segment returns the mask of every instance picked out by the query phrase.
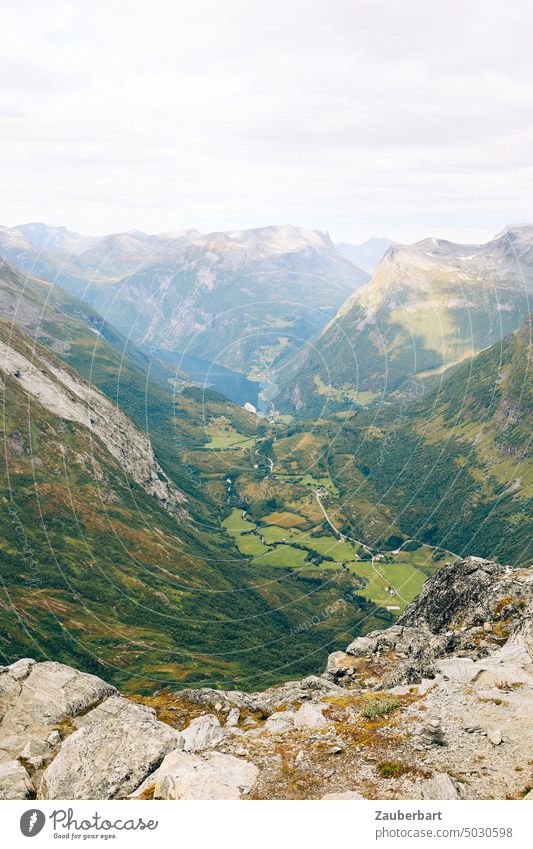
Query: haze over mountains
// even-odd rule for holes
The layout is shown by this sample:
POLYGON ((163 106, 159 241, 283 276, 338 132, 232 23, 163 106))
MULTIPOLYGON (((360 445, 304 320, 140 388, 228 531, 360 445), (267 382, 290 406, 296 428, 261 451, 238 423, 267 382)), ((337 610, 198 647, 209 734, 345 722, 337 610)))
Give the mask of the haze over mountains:
POLYGON ((503 338, 518 327, 529 310, 533 288, 533 225, 523 224, 507 227, 491 241, 482 245, 462 245, 436 239, 426 239, 409 246, 395 245, 388 250, 370 282, 352 294, 313 344, 303 349, 281 372, 282 397, 291 409, 299 405, 317 412, 325 402, 335 403, 378 401, 381 397, 413 392, 413 382, 432 382, 446 369, 503 338))
POLYGON ((262 374, 280 354, 297 348, 321 330, 353 290, 368 280, 370 275, 337 250, 328 235, 291 226, 277 226, 204 235, 193 230, 170 232, 152 236, 137 231, 113 234, 94 241, 65 230, 33 224, 0 229, 0 254, 27 272, 57 283, 70 293, 85 300, 135 342, 164 350, 187 352, 251 375, 262 374))
MULTIPOLYGON (((75 663, 139 690, 160 682, 270 683, 318 668, 326 654, 354 635, 390 622, 448 556, 479 554, 520 565, 530 558, 528 524, 533 479, 528 452, 531 403, 528 357, 531 326, 525 319, 533 274, 533 227, 511 226, 486 245, 465 246, 429 239, 411 246, 390 245, 371 280, 323 234, 292 226, 203 235, 191 229, 152 236, 135 231, 92 240, 64 229, 32 224, 0 229, 0 361, 4 393, 5 489, 14 512, 4 514, 2 551, 5 615, 0 648, 6 658, 32 653, 75 663), (250 375, 276 371, 281 389, 275 404, 291 414, 258 418, 215 393, 196 388, 152 353, 190 350, 250 375), (17 540, 18 521, 33 556, 26 560, 17 540)), ((381 241, 367 247, 374 257, 387 246, 381 241)))
POLYGON ((372 238, 360 244, 354 244, 345 242, 336 244, 337 249, 342 253, 349 257, 357 266, 365 270, 370 274, 374 272, 376 267, 382 259, 388 249, 397 243, 387 238, 372 238))

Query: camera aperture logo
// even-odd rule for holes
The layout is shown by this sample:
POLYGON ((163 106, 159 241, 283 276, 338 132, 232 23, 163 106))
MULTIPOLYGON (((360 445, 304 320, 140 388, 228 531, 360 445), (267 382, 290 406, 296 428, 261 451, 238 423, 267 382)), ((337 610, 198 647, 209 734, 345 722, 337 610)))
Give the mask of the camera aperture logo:
POLYGON ((44 826, 46 821, 46 816, 40 809, 32 809, 23 813, 20 819, 20 829, 23 835, 27 837, 33 837, 40 833, 44 826))

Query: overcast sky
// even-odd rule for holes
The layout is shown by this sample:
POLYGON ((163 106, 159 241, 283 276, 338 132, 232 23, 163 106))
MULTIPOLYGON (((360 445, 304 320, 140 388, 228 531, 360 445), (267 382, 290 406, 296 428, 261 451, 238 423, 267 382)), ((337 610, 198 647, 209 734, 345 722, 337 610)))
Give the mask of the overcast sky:
POLYGON ((2 0, 0 67, 0 224, 43 221, 94 234, 138 228, 151 232, 192 226, 205 231, 287 222, 329 231, 335 239, 360 241, 372 235, 385 235, 407 242, 432 234, 465 241, 485 240, 508 223, 532 220, 533 174, 533 4, 528 0, 411 0, 406 3, 357 0, 171 0, 82 0, 2 0))

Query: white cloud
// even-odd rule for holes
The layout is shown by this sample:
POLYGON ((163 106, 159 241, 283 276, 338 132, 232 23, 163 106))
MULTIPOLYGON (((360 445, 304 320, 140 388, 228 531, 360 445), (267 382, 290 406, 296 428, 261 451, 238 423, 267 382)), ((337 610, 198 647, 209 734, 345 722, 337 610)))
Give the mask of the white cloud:
POLYGON ((189 226, 204 230, 289 222, 329 230, 338 238, 362 239, 375 233, 409 241, 430 234, 469 239, 487 238, 507 222, 531 219, 533 60, 529 44, 533 12, 529 2, 412 0, 406 3, 356 0, 243 2, 236 0, 126 2, 122 0, 83 2, 3 0, 3 46, 0 56, 0 161, 2 188, 0 223, 43 220, 94 233, 138 227, 150 231, 189 226))

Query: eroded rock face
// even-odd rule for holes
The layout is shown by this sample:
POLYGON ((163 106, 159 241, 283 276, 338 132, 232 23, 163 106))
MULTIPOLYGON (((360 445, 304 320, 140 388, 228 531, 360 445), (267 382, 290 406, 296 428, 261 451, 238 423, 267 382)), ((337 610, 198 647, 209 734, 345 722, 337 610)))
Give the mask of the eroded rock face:
POLYGON ((84 725, 65 740, 57 756, 43 774, 39 795, 42 799, 109 799, 126 797, 159 765, 167 753, 182 743, 178 732, 157 720, 154 711, 114 695, 84 717, 84 725))
POLYGON ((217 752, 208 752, 201 756, 186 752, 174 751, 166 756, 158 771, 154 794, 155 799, 200 799, 204 800, 239 799, 250 791, 259 773, 258 769, 255 765, 239 758, 217 752))
POLYGON ((62 419, 76 422, 86 427, 99 438, 108 450, 119 462, 126 473, 149 494, 157 499, 163 507, 178 517, 187 516, 182 505, 187 499, 166 475, 157 461, 150 439, 112 402, 68 367, 51 358, 48 354, 41 352, 38 358, 35 350, 22 351, 0 340, 0 369, 8 375, 14 375, 35 402, 62 419))
POLYGON ((494 583, 505 575, 505 568, 495 562, 475 557, 469 557, 450 565, 445 566, 436 572, 431 581, 425 584, 416 600, 407 607, 403 615, 399 617, 398 624, 406 626, 417 627, 423 626, 428 628, 432 634, 437 634, 444 629, 448 629, 453 622, 464 613, 471 614, 482 601, 484 608, 490 596, 494 583))

